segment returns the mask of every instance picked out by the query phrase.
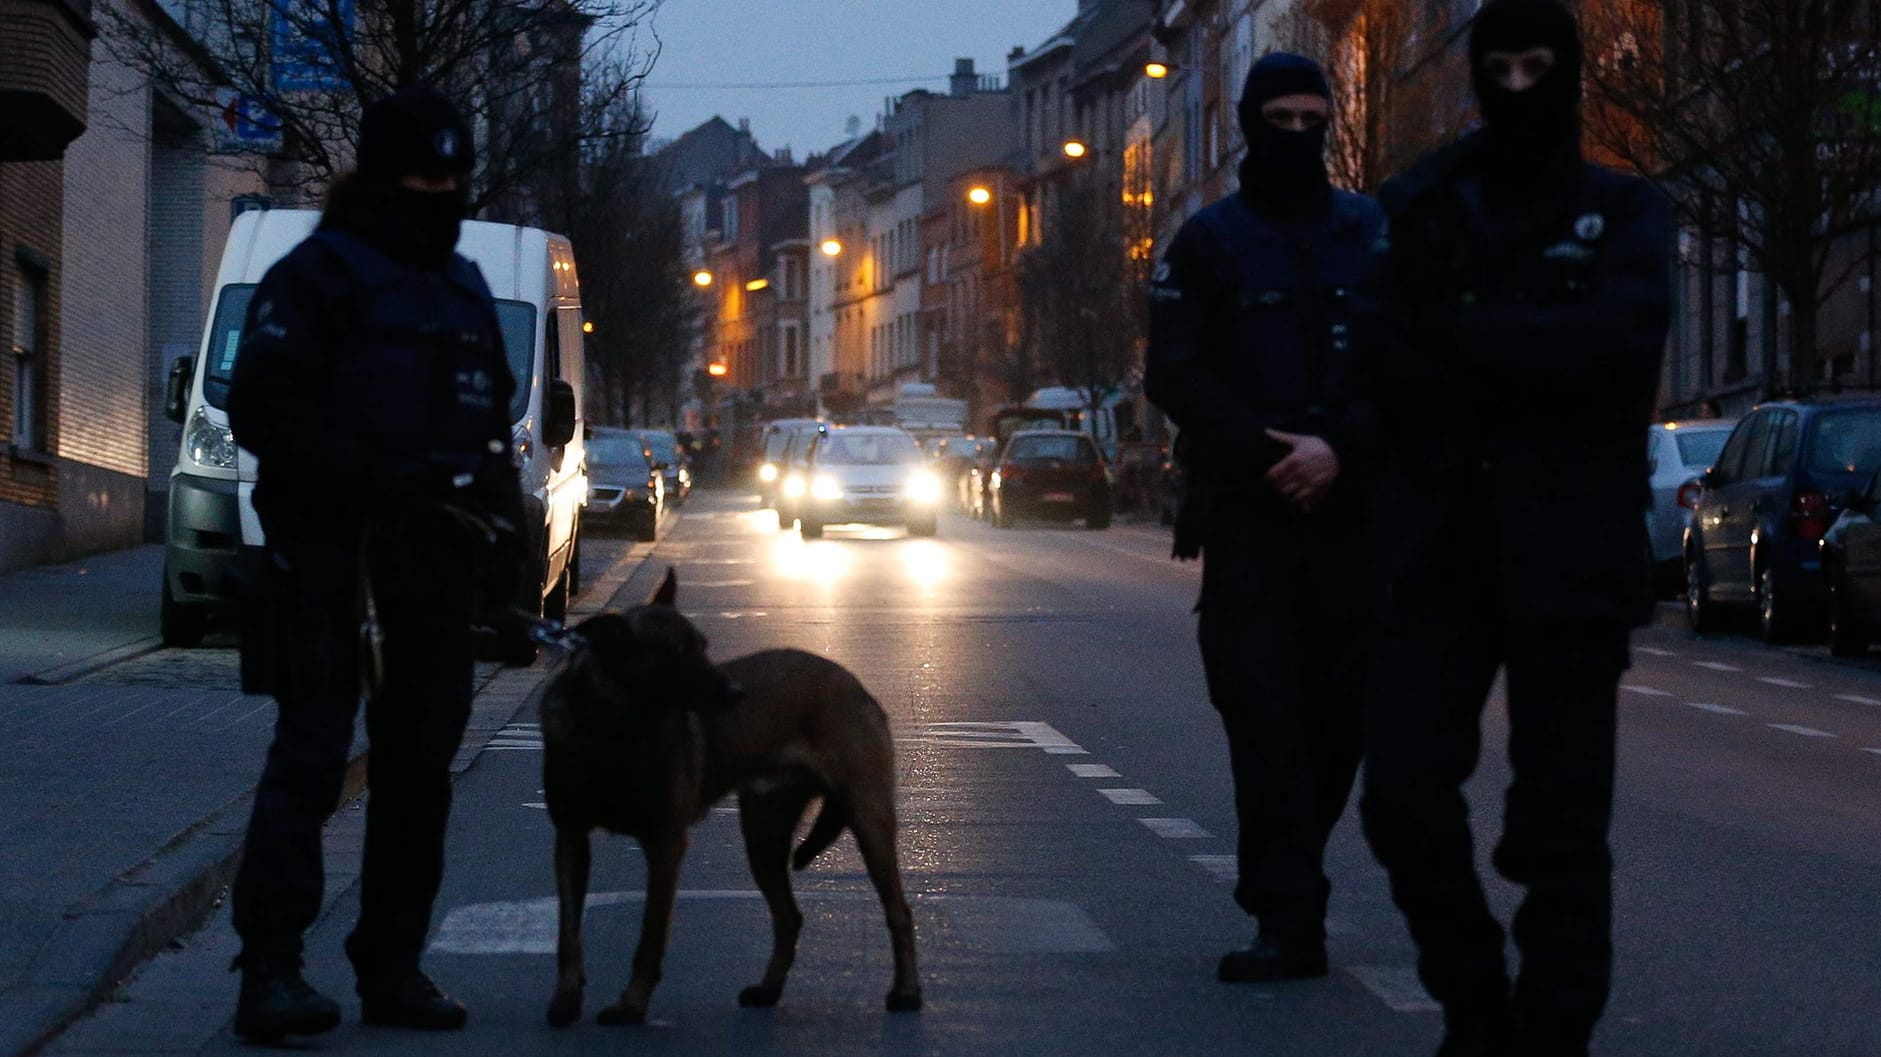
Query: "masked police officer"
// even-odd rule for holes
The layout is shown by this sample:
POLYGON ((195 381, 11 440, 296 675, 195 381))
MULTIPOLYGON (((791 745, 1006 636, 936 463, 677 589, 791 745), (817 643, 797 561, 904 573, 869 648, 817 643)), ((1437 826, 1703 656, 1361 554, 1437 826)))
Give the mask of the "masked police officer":
POLYGON ((1610 988, 1611 862, 1607 839, 1614 775, 1616 697, 1631 630, 1648 616, 1651 594, 1641 511, 1649 500, 1640 438, 1650 420, 1669 313, 1669 209, 1645 183, 1584 162, 1578 145, 1582 47, 1573 17, 1554 0, 1491 0, 1473 26, 1468 57, 1485 127, 1417 164, 1380 194, 1391 219, 1391 308, 1406 340, 1381 362, 1376 404, 1382 445, 1372 504, 1390 591, 1377 683, 1366 710, 1365 828, 1420 950, 1419 975, 1447 1014, 1442 1055, 1583 1055, 1610 988), (1504 933, 1484 901, 1461 787, 1478 764, 1480 714, 1498 669, 1506 670, 1512 781, 1495 866, 1528 891, 1512 923, 1522 967, 1512 990, 1504 960, 1504 933))
POLYGON ((234 436, 260 460, 254 502, 269 543, 283 643, 274 685, 279 718, 257 794, 232 899, 242 981, 234 1031, 258 1040, 325 1031, 339 1022, 339 1006, 302 980, 302 936, 319 915, 323 890, 321 826, 338 802, 362 685, 362 620, 368 597, 383 635, 382 665, 367 710, 370 788, 359 921, 346 941, 366 1022, 436 1030, 462 1027, 466 1010, 437 989, 418 966, 441 876, 452 761, 469 715, 473 675, 472 612, 481 563, 515 564, 515 546, 489 554, 466 524, 512 539, 523 509, 506 414, 513 388, 491 295, 475 265, 452 252, 466 211, 473 152, 470 130, 449 101, 430 89, 408 88, 370 105, 362 117, 357 173, 336 185, 317 232, 270 269, 253 295, 228 403, 234 436))
POLYGON ((1323 872, 1324 845, 1349 796, 1360 753, 1358 718, 1363 549, 1353 486, 1368 449, 1369 415, 1352 388, 1354 361, 1371 328, 1370 288, 1383 252, 1382 212, 1371 199, 1332 188, 1323 158, 1331 107, 1328 83, 1314 62, 1278 52, 1252 66, 1238 110, 1248 149, 1239 192, 1197 213, 1178 232, 1153 279, 1146 393, 1178 426, 1189 485, 1178 527, 1177 556, 1204 560, 1198 634, 1211 701, 1222 717, 1229 746, 1239 826, 1237 903, 1259 922, 1253 944, 1224 956, 1217 975, 1228 983, 1320 977, 1327 973, 1324 923, 1330 886, 1323 872))

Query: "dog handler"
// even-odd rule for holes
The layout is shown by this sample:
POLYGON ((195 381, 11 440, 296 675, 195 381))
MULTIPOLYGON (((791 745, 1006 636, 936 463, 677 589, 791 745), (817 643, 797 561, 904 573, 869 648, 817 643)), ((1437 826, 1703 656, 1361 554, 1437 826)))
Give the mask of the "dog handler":
POLYGON ((339 1004, 312 989, 300 975, 303 934, 316 921, 323 894, 321 825, 337 805, 361 693, 362 619, 368 590, 383 637, 382 679, 367 707, 370 791, 358 922, 346 942, 367 1023, 426 1029, 459 1029, 467 1014, 420 970, 419 958, 442 873, 451 763, 469 716, 473 673, 472 616, 479 582, 520 577, 522 498, 511 456, 507 409, 514 388, 491 295, 476 265, 453 252, 467 207, 473 148, 469 128, 447 98, 427 88, 408 88, 368 106, 361 120, 357 172, 335 185, 318 231, 267 272, 251 302, 228 403, 234 436, 260 460, 254 502, 267 536, 281 642, 273 680, 279 715, 247 831, 245 855, 233 889, 233 923, 242 940, 236 1034, 259 1040, 323 1032, 339 1023, 339 1004), (506 546, 480 549, 451 508, 506 530, 506 546))
POLYGON ((1650 498, 1640 442, 1650 421, 1669 319, 1672 229, 1667 203, 1644 182, 1584 162, 1579 147, 1582 46, 1574 19, 1556 0, 1493 0, 1480 12, 1469 42, 1470 68, 1486 126, 1423 160, 1381 193, 1392 222, 1391 308, 1407 339, 1386 359, 1377 401, 1382 447, 1373 493, 1390 590, 1377 691, 1366 707, 1364 826, 1420 950, 1419 975, 1447 1018, 1442 1057, 1583 1057, 1608 994, 1611 971, 1611 858, 1607 839, 1615 772, 1616 699, 1631 630, 1652 612, 1643 510, 1650 498), (1512 782, 1494 865, 1527 892, 1512 921, 1521 971, 1511 991, 1501 927, 1489 910, 1477 871, 1463 785, 1478 764, 1480 715, 1498 669, 1506 669, 1512 782))
POLYGON ((1358 708, 1364 622, 1362 540, 1356 531, 1354 480, 1369 448, 1369 415, 1353 388, 1353 367, 1373 324, 1369 287, 1383 257, 1383 215, 1373 200, 1331 187, 1324 158, 1332 95, 1321 69, 1306 58, 1277 52, 1252 66, 1238 111, 1249 149, 1238 193, 1201 211, 1181 228, 1153 278, 1146 393, 1180 427, 1189 488, 1178 522, 1176 557, 1203 559, 1198 635, 1211 698, 1227 730, 1239 826, 1237 903, 1259 921, 1254 943, 1223 957, 1217 974, 1223 982, 1273 981, 1326 975, 1324 920, 1330 887, 1322 866, 1325 843, 1349 796, 1359 758, 1358 708))

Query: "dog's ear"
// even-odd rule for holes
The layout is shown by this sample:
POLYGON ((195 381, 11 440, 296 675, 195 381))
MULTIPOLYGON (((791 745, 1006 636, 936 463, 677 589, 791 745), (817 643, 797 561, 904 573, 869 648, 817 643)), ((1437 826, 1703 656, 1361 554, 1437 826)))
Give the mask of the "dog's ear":
POLYGON ((677 586, 675 569, 669 565, 664 578, 660 584, 649 597, 646 604, 650 606, 657 606, 674 607, 676 603, 676 594, 677 586))

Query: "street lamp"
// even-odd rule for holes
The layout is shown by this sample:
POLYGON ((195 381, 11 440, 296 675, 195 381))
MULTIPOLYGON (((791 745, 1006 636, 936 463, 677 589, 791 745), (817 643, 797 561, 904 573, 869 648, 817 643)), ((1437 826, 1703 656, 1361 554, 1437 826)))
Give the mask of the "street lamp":
POLYGON ((1144 67, 1144 75, 1151 79, 1164 79, 1170 74, 1171 68, 1168 64, 1158 61, 1150 61, 1144 67))
POLYGON ((695 285, 702 288, 709 287, 713 284, 714 280, 713 273, 708 270, 703 269, 696 271, 691 278, 695 285))
POLYGON ((986 187, 976 185, 967 192, 967 200, 974 205, 985 205, 991 202, 993 197, 992 191, 986 187))
POLYGON ((744 287, 747 292, 756 292, 768 288, 770 284, 768 278, 757 278, 747 282, 744 287))
POLYGON ((707 372, 709 376, 716 378, 721 378, 727 376, 729 372, 728 365, 722 362, 713 362, 707 365, 707 372))
POLYGON ((820 246, 820 252, 829 257, 835 257, 840 255, 843 251, 843 246, 841 242, 834 238, 830 238, 823 241, 820 246))
POLYGON ((1090 152, 1089 146, 1080 140, 1072 139, 1064 143, 1062 149, 1065 156, 1073 160, 1085 158, 1090 152))

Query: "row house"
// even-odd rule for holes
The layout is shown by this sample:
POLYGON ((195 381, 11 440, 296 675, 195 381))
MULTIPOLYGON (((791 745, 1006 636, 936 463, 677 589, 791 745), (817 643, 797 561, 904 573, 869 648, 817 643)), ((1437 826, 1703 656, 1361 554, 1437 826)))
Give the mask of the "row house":
POLYGON ((771 165, 747 171, 729 180, 718 200, 718 225, 704 252, 711 299, 709 372, 739 393, 754 417, 791 417, 814 409, 808 380, 807 335, 807 299, 808 203, 803 168, 789 163, 788 154, 780 154, 771 165))
POLYGON ((1015 354, 1020 339, 1019 298, 1014 265, 1024 204, 1018 190, 1022 185, 1017 173, 1009 166, 987 166, 962 172, 950 180, 941 202, 927 214, 923 224, 922 329, 931 345, 935 381, 942 391, 964 397, 969 403, 968 423, 986 423, 998 408, 1022 401, 1036 381, 1015 354))

